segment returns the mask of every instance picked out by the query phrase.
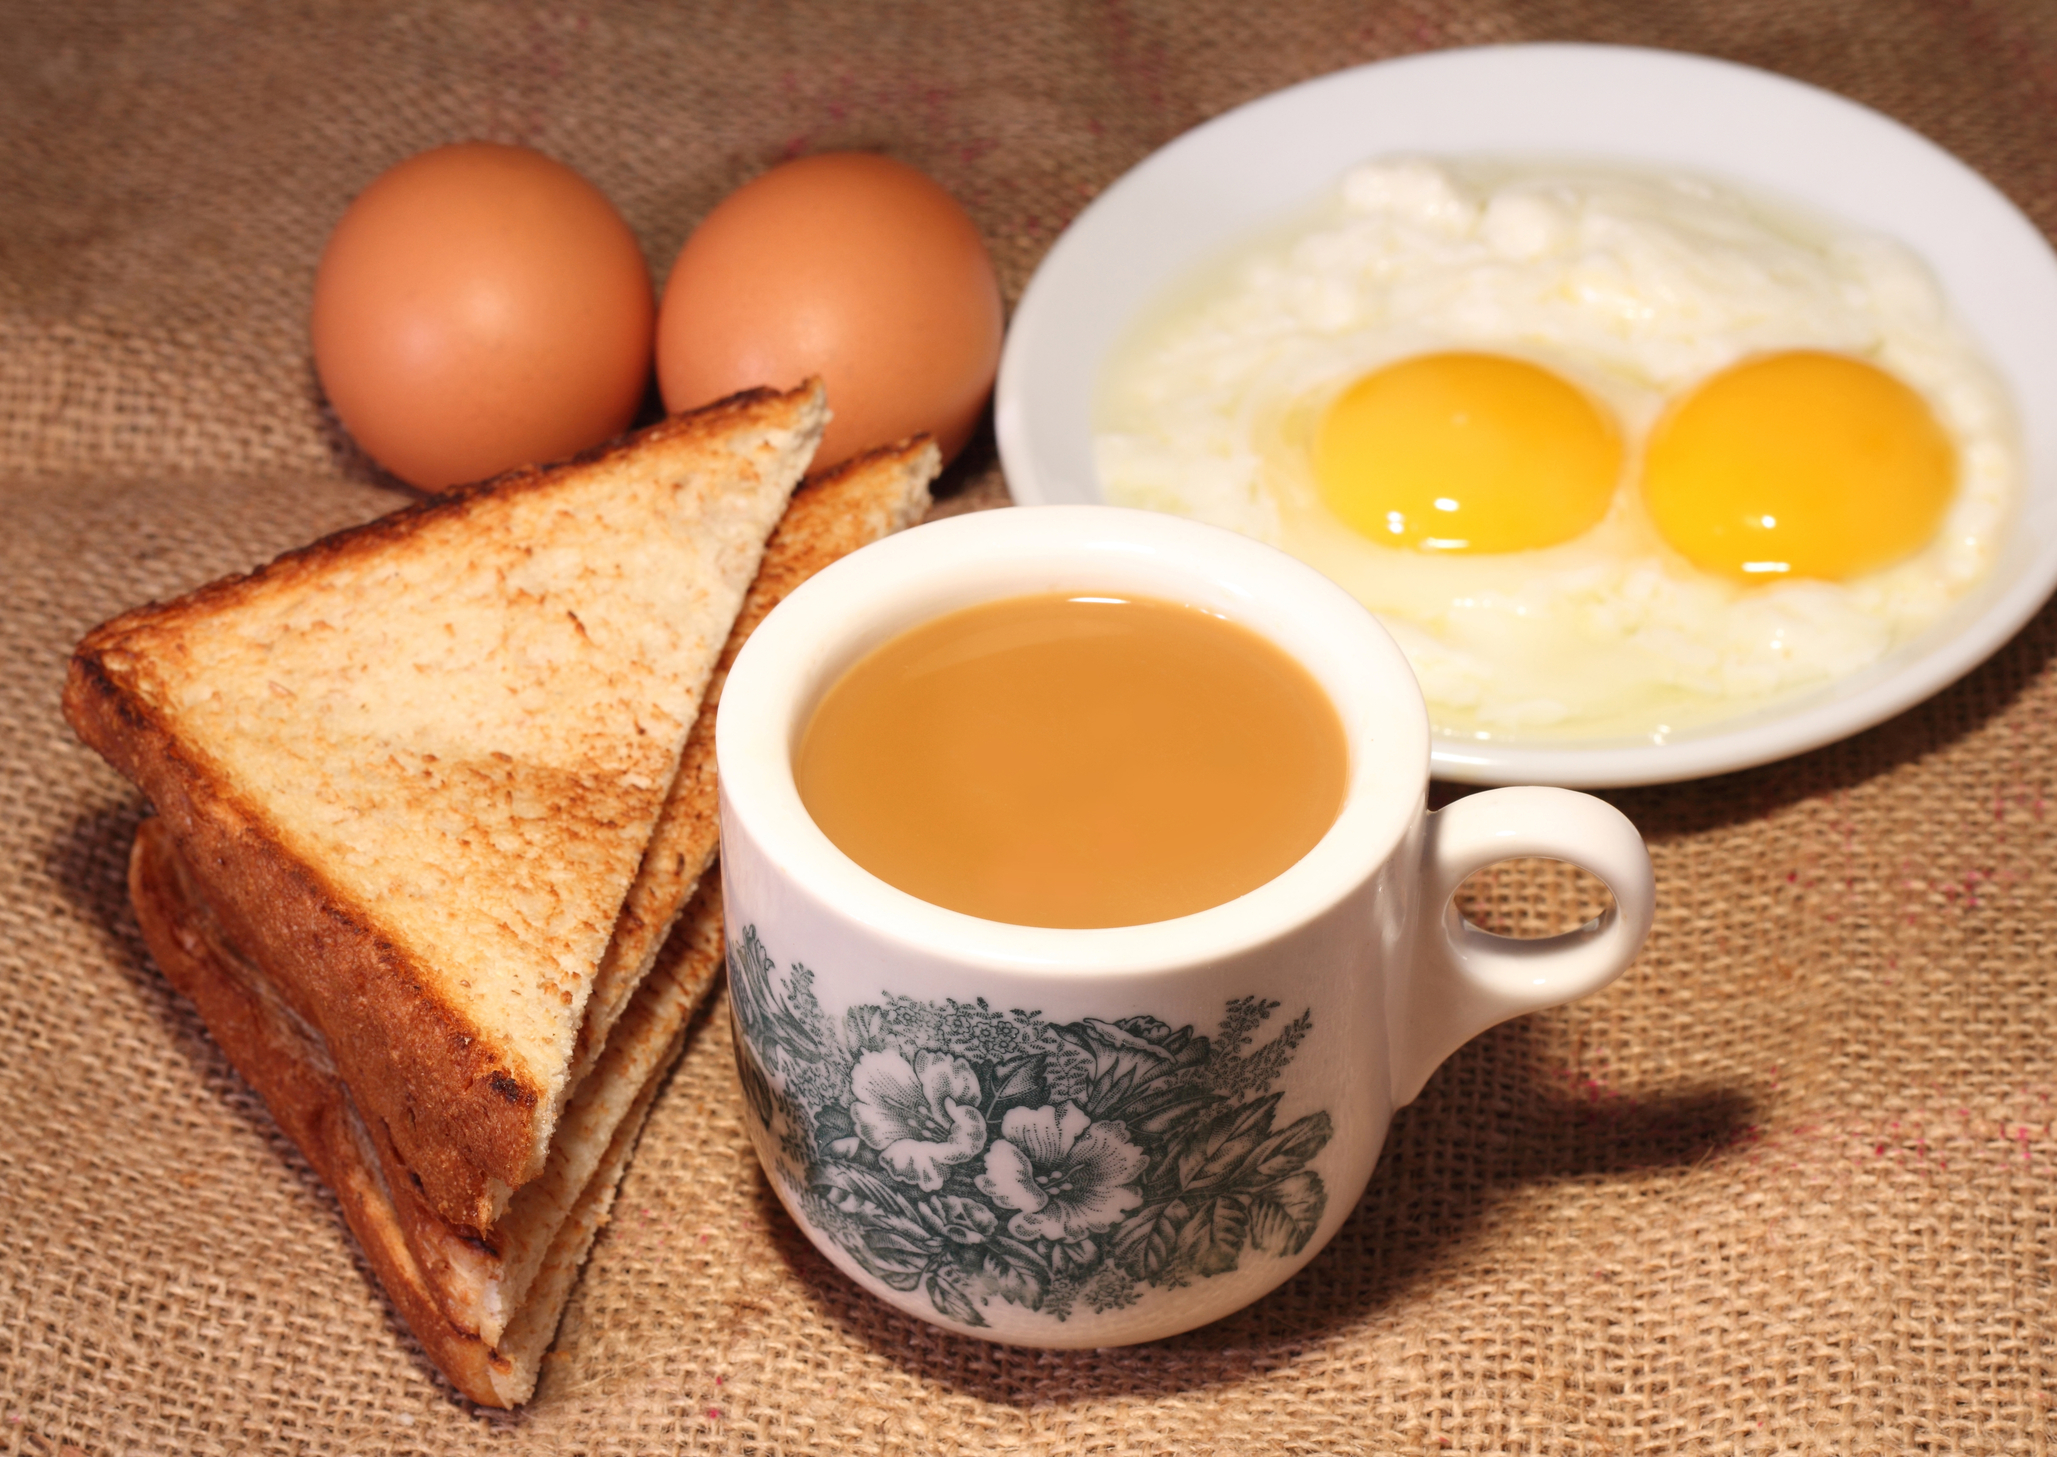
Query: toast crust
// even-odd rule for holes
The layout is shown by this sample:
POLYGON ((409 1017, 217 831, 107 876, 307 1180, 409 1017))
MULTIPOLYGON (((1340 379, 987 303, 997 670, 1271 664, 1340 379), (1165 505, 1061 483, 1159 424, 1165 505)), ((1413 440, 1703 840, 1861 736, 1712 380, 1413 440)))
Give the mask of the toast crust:
POLYGON ((653 1024, 626 1083, 615 1095, 626 1103, 602 1151, 540 1254, 524 1300, 495 1342, 445 1310, 446 1268, 417 1257, 408 1214, 410 1181, 394 1177, 315 1032, 295 1015, 263 972, 235 949, 181 861, 168 828, 155 817, 140 825, 129 862, 130 894, 147 946, 172 985, 194 1002, 215 1040, 337 1198, 342 1214, 396 1310, 432 1361, 464 1396, 483 1405, 508 1408, 527 1400, 578 1273, 607 1216, 657 1089, 683 1048, 690 1018, 721 968, 722 928, 718 896, 709 896, 681 926, 649 988, 653 1024))
MULTIPOLYGON (((193 1000, 219 1043, 331 1188, 396 1309, 452 1383, 476 1402, 505 1407, 527 1399, 579 1269, 603 1222, 663 1075, 682 1049, 688 1024, 717 978, 724 955, 718 885, 704 875, 718 844, 712 729, 722 680, 749 633, 794 587, 841 555, 919 520, 939 461, 933 444, 921 438, 854 459, 799 488, 774 532, 703 695, 653 838, 595 983, 572 1085, 542 1173, 519 1190, 491 1230, 450 1221, 437 1209, 387 1120, 365 1113, 315 1014, 290 983, 241 950, 295 939, 326 946, 321 931, 279 925, 295 906, 290 884, 303 867, 265 845, 262 832, 228 795, 217 794, 168 729, 142 733, 151 704, 114 681, 84 702, 123 716, 120 743, 153 746, 165 756, 154 775, 169 790, 198 779, 199 794, 166 794, 159 817, 140 827, 131 857, 131 894, 147 943, 172 984, 193 1000), (191 845, 209 846, 212 859, 186 860, 191 845)), ((316 886, 310 903, 324 916, 340 915, 338 899, 316 886)), ((349 955, 366 944, 362 933, 311 954, 349 955)), ((421 1007, 431 1027, 447 1009, 425 997, 421 1007)), ((79 674, 89 685, 98 661, 83 654, 79 674)))
POLYGON ((337 1198, 349 1227, 399 1314, 436 1364, 467 1397, 495 1404, 492 1350, 445 1320, 399 1226, 384 1178, 343 1083, 281 999, 271 994, 262 973, 225 950, 231 943, 208 920, 203 901, 184 878, 171 831, 161 819, 148 819, 139 827, 128 867, 131 898, 146 944, 169 982, 195 1004, 212 1036, 337 1198))
MULTIPOLYGON (((496 753, 474 763, 422 767, 429 777, 472 774, 458 803, 541 839, 553 855, 524 850, 525 882, 475 876, 421 889, 411 904, 433 929, 477 927, 536 974, 520 980, 514 1026, 483 1014, 461 958, 483 956, 461 935, 428 942, 397 929, 391 908, 352 890, 349 874, 390 874, 380 850, 416 851, 411 839, 341 846, 364 865, 337 867, 343 856, 317 854, 216 759, 213 738, 178 717, 211 698, 221 680, 193 655, 190 627, 202 624, 202 648, 244 649, 232 632, 204 638, 220 616, 299 601, 306 582, 358 581, 355 573, 421 564, 410 543, 441 542, 428 574, 461 554, 466 523, 548 513, 560 488, 594 494, 596 476, 654 455, 662 466, 748 441, 783 440, 775 502, 753 535, 732 525, 719 545, 723 572, 740 577, 701 660, 709 670, 771 527, 825 417, 818 386, 781 394, 759 390, 662 423, 563 467, 524 470, 415 505, 287 554, 254 573, 213 583, 168 604, 148 604, 93 631, 74 654, 63 704, 76 733, 151 796, 232 940, 268 968, 296 1013, 321 1033, 376 1140, 390 1142, 441 1218, 472 1233, 489 1232, 515 1187, 540 1172, 561 1106, 586 996, 698 707, 698 688, 679 698, 673 724, 633 718, 567 757, 577 784, 496 753), (533 925, 518 918, 540 902, 533 925), (635 772, 609 772, 616 758, 635 772), (566 902, 559 877, 578 893, 566 902)), ((413 765, 336 765, 393 798, 414 797, 413 765)), ((479 819, 461 814, 440 843, 492 865, 491 853, 464 837, 479 819)), ((568 642, 590 636, 575 612, 549 630, 568 642)), ((263 713, 269 700, 245 687, 233 712, 263 713)), ((620 642, 611 651, 633 676, 640 660, 620 642)), ((539 600, 501 578, 510 600, 539 600)), ((529 554, 548 556, 547 536, 529 554)))

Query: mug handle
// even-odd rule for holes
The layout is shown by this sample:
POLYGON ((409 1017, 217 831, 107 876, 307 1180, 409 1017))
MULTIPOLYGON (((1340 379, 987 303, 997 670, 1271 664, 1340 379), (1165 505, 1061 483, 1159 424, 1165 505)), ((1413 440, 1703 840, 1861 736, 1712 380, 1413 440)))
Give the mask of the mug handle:
POLYGON ((1427 816, 1414 956, 1402 980, 1389 986, 1388 1015, 1393 1107, 1412 1102, 1436 1067, 1472 1037, 1509 1018, 1581 998, 1610 984, 1633 960, 1653 923, 1654 877, 1646 846, 1631 822, 1615 807, 1587 794, 1557 788, 1517 787, 1475 793, 1427 816), (1605 882, 1616 906, 1576 930, 1546 938, 1515 938, 1489 933, 1463 919, 1453 897, 1467 877, 1490 864, 1526 856, 1568 861, 1605 882))

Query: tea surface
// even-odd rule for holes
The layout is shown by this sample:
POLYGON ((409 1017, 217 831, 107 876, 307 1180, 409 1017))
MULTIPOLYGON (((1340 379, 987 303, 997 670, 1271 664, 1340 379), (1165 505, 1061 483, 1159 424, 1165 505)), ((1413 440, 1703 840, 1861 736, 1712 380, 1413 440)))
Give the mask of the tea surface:
POLYGON ((799 795, 817 824, 850 858, 888 883, 937 905, 1009 924, 1078 928, 1139 924, 1191 914, 1252 891, 1297 862, 1331 826, 1343 802, 1348 756, 1341 720, 1324 692, 1302 665, 1257 633, 1195 608, 1150 599, 1049 594, 999 600, 935 618, 886 643, 853 666, 821 701, 793 761, 799 795))

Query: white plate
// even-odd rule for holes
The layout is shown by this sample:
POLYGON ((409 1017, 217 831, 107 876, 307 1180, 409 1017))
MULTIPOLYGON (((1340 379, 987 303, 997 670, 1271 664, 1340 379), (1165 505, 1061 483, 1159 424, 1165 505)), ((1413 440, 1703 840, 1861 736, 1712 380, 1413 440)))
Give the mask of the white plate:
POLYGON ((1859 674, 1657 746, 1641 740, 1499 745, 1444 739, 1432 753, 1437 777, 1476 784, 1626 785, 1687 779, 1775 760, 1850 735, 1925 699, 1984 660, 2032 616, 2057 583, 2057 258, 2039 232, 1989 183, 1933 143, 1885 116, 1805 84, 1733 64, 1676 53, 1604 46, 1529 45, 1450 51, 1365 66, 1307 82, 1236 109, 1180 137, 1131 170, 1091 204, 1056 243, 1031 281, 1013 318, 995 392, 1000 458, 1014 498, 1024 505, 1099 502, 1089 409, 1104 357, 1138 309, 1189 268, 1323 195, 1353 163, 1387 153, 1579 154, 1700 171, 1894 237, 1918 252, 2011 390, 2025 445, 2026 497, 1991 577, 1939 622, 1859 674))

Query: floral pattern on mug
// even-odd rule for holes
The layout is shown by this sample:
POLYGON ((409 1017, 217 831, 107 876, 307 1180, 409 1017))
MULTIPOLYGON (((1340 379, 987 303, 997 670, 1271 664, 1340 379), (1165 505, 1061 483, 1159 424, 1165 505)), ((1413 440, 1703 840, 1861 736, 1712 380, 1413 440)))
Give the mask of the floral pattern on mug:
POLYGON ((920 1048, 911 1063, 897 1052, 870 1052, 859 1058, 853 1073, 850 1112, 861 1139, 838 1140, 831 1150, 842 1158, 858 1155, 861 1143, 877 1151, 879 1160, 898 1178, 930 1191, 942 1188, 948 1168, 974 1158, 986 1144, 986 1124, 977 1107, 979 1089, 975 1073, 966 1061, 920 1048))
POLYGON ((923 1292, 938 1314, 973 1328, 989 1324, 981 1309, 1000 1299, 1063 1321, 1080 1302, 1098 1312, 1132 1305, 1147 1288, 1171 1289, 1235 1270, 1246 1256, 1290 1257, 1305 1249, 1326 1210, 1326 1185, 1309 1165, 1332 1135, 1325 1110, 1275 1128, 1279 1079, 1312 1024, 1306 1011, 1253 1050, 1251 1042, 1279 1004, 1252 996, 1231 1001, 1213 1038, 1150 1017, 1051 1023, 1036 1012, 890 995, 832 1020, 817 1005, 808 968, 795 962, 782 977, 753 925, 728 950, 738 1069, 752 1114, 777 1144, 776 1167, 807 1219, 890 1289, 923 1292))

